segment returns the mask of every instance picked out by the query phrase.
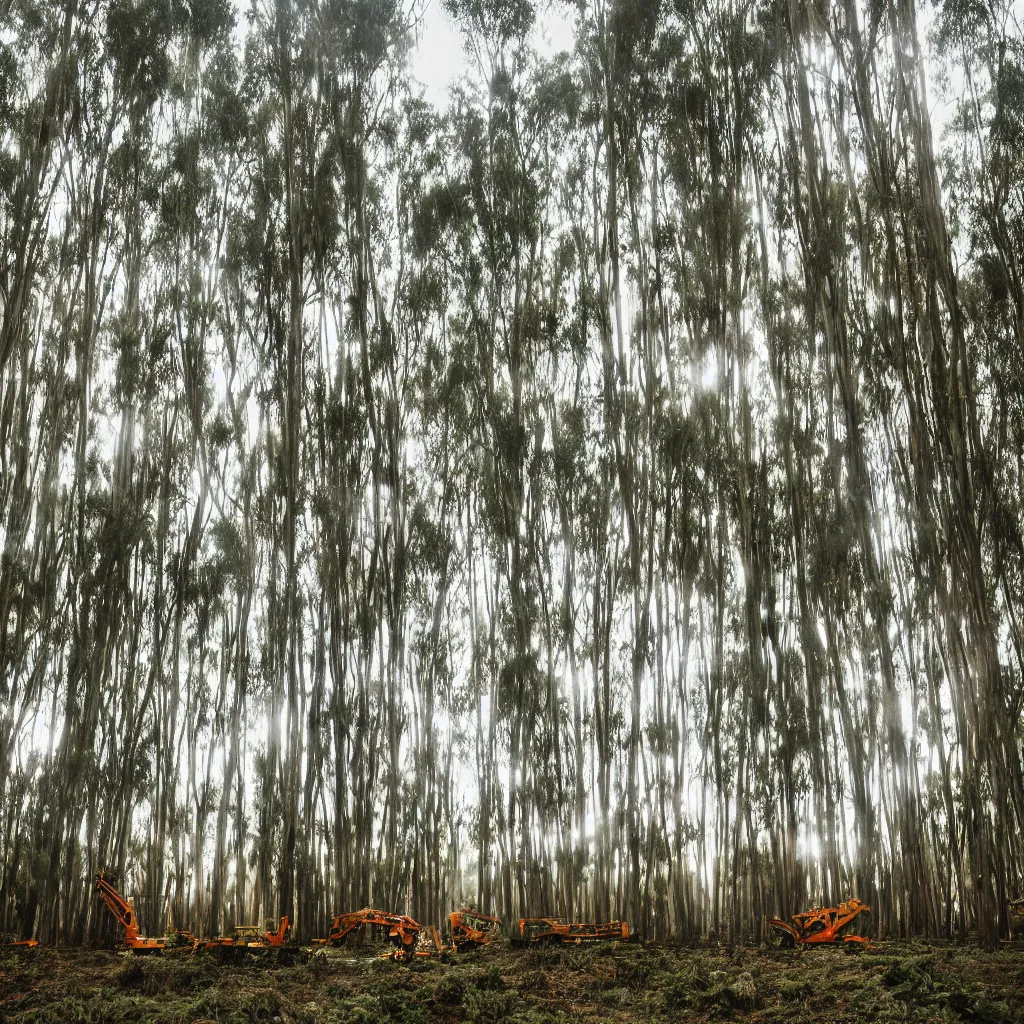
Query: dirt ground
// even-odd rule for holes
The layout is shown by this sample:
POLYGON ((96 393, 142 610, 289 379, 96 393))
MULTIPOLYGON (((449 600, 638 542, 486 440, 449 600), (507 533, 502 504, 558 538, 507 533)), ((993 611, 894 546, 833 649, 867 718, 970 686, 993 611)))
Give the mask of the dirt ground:
POLYGON ((28 1024, 134 1024, 141 1021, 168 1024, 275 1022, 286 1024, 441 1024, 508 1021, 514 1024, 570 1024, 574 1022, 737 1021, 760 1022, 976 1022, 982 1024, 1024 1023, 1024 946, 988 954, 974 947, 919 943, 891 943, 857 954, 822 948, 800 952, 746 948, 728 950, 684 949, 634 944, 518 949, 505 946, 406 965, 376 958, 368 951, 340 949, 321 952, 305 965, 219 964, 205 954, 174 953, 152 958, 100 950, 0 951, 0 1020, 28 1024))

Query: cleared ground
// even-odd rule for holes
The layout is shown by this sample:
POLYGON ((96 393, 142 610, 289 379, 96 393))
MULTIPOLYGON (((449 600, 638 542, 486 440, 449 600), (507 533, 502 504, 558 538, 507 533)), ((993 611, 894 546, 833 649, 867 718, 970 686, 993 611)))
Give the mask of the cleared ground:
POLYGON ((1024 1023, 1024 948, 987 953, 970 946, 888 943, 869 953, 849 954, 840 949, 797 951, 683 949, 637 945, 514 950, 504 946, 454 957, 448 962, 421 960, 405 966, 350 950, 332 950, 301 966, 220 965, 205 955, 172 954, 152 959, 99 950, 0 952, 0 1020, 29 1024, 160 1022, 164 1024, 279 1022, 290 1024, 413 1024, 507 1021, 517 1024, 548 1024, 593 1021, 631 1022, 778 1021, 808 1022, 877 1021, 1024 1023))

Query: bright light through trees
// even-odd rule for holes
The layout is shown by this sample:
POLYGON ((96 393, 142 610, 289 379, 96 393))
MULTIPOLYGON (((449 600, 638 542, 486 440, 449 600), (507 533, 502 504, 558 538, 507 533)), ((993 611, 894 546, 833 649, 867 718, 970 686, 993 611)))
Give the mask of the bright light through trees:
POLYGON ((290 915, 299 937, 325 934, 332 915, 372 904, 437 923, 464 899, 490 914, 624 920, 648 937, 760 938, 766 917, 856 896, 873 906, 872 926, 888 934, 1001 936, 1022 881, 1024 778, 1021 768, 1024 388, 1024 54, 1019 5, 819 2, 588 3, 549 10, 525 0, 452 0, 431 15, 393 0, 162 3, 157 0, 19 0, 6 8, 0 46, 0 930, 53 942, 94 940, 112 926, 89 893, 97 869, 119 873, 150 935, 172 923, 216 935, 231 922, 290 915), (439 71, 423 91, 424 40, 459 41, 461 76, 439 71))

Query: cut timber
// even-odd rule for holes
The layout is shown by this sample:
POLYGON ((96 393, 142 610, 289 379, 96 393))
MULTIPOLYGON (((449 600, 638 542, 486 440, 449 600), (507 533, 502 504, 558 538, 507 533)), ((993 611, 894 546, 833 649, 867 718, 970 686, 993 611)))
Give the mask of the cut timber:
POLYGON ((627 940, 631 937, 628 925, 625 921, 614 921, 598 923, 564 923, 560 919, 542 918, 524 918, 519 920, 520 939, 527 942, 580 943, 587 941, 616 940, 627 940))

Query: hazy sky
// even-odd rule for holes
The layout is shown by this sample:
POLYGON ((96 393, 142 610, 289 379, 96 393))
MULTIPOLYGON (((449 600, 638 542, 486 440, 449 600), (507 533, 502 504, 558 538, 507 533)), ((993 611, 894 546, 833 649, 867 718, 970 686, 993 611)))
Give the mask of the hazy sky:
POLYGON ((466 62, 459 31, 440 0, 428 0, 418 46, 412 60, 412 69, 415 76, 424 86, 427 100, 437 107, 444 102, 450 84, 466 71, 466 62))
MULTIPOLYGON (((419 35, 419 44, 412 59, 413 74, 424 86, 426 99, 436 106, 444 105, 449 86, 466 72, 468 67, 459 30, 444 6, 442 0, 428 0, 419 35)), ((537 18, 533 41, 539 53, 548 55, 573 47, 573 8, 562 0, 553 0, 546 4, 542 2, 537 5, 537 18)))

